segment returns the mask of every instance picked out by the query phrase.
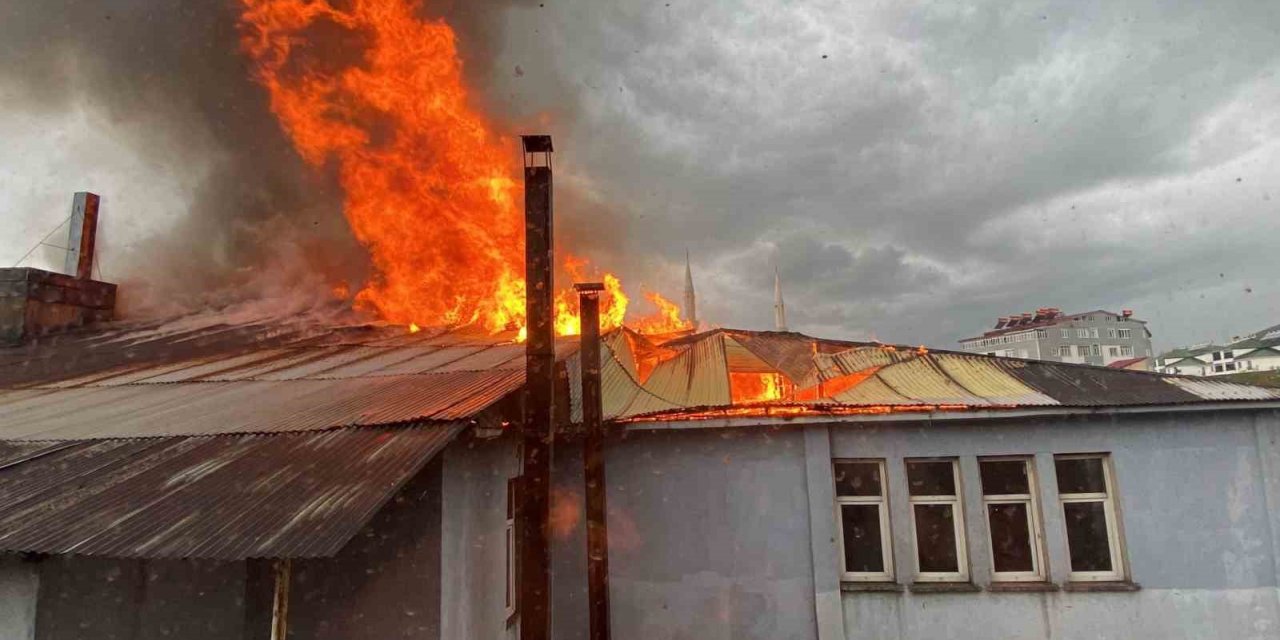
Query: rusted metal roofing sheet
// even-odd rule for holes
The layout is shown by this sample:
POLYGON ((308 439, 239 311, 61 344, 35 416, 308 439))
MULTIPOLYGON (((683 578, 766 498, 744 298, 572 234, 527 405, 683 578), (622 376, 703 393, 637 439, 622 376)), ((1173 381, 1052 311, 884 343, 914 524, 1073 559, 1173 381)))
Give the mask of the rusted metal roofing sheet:
POLYGON ((160 438, 58 443, 0 443, 0 551, 155 558, 208 558, 228 560, 262 557, 321 557, 335 554, 367 523, 374 513, 464 427, 464 423, 441 423, 425 427, 340 429, 314 433, 188 438, 160 438))
POLYGON ((658 364, 645 382, 644 387, 655 396, 676 405, 685 406, 717 406, 730 404, 730 395, 727 364, 723 336, 719 334, 713 334, 686 346, 677 356, 658 364))
POLYGON ((41 394, 38 390, 0 392, 0 398, 17 393, 26 397, 4 404, 0 417, 0 440, 84 439, 302 431, 348 426, 388 424, 465 418, 490 406, 523 385, 524 370, 490 370, 329 380, 243 381, 82 387, 41 394))

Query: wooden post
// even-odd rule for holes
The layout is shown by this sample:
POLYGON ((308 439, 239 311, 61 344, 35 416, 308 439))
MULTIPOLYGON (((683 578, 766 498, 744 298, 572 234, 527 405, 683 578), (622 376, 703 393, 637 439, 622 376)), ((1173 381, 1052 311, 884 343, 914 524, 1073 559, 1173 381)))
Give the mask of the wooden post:
POLYGON ((64 272, 81 280, 92 280, 92 271, 96 242, 96 230, 100 199, 98 195, 87 192, 76 192, 73 199, 73 207, 70 223, 68 250, 64 266, 64 272))
POLYGON ((520 596, 520 640, 548 640, 550 628, 550 584, 548 531, 550 474, 553 435, 554 377, 555 360, 553 254, 553 226, 551 140, 550 136, 522 136, 524 156, 526 242, 526 379, 524 393, 524 419, 521 432, 522 467, 521 506, 519 517, 521 537, 520 596))
POLYGON ((288 625, 288 606, 291 576, 291 560, 286 558, 274 561, 273 570, 275 580, 272 613, 271 640, 286 640, 288 625))
POLYGON ((587 555, 589 634, 589 640, 610 640, 610 618, 608 572, 608 545, 606 519, 606 493, 600 353, 599 296, 604 287, 600 282, 574 285, 580 296, 581 340, 580 344, 582 403, 582 426, 584 434, 583 454, 585 483, 585 511, 587 530, 587 555))

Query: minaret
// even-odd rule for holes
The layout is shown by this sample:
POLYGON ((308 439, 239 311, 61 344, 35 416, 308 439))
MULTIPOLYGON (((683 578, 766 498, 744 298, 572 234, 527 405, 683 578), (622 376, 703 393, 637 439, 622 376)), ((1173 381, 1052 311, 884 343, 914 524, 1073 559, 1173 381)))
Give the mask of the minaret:
POLYGON ((696 306, 696 297, 694 288, 688 249, 686 251, 686 268, 684 298, 684 313, 687 319, 696 328, 698 324, 696 306))
POLYGON ((786 320, 785 307, 782 292, 780 277, 777 267, 775 265, 775 300, 774 305, 776 330, 781 331, 788 331, 786 320))

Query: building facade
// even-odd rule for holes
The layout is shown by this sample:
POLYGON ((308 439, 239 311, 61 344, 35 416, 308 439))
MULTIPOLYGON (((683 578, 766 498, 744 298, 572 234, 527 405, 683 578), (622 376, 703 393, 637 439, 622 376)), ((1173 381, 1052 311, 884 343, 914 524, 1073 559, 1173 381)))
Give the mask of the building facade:
POLYGON ((1076 314, 1064 314, 1053 308, 1044 308, 1035 312, 999 318, 993 329, 981 335, 960 340, 962 351, 995 356, 1106 366, 1122 361, 1152 357, 1151 335, 1144 322, 1133 317, 1131 312, 1116 313, 1100 310, 1076 314))
POLYGON ((1175 349, 1160 355, 1156 362, 1157 370, 1166 373, 1203 376, 1212 376, 1254 371, 1280 371, 1280 326, 1273 326, 1253 334, 1236 338, 1226 345, 1205 344, 1175 349))

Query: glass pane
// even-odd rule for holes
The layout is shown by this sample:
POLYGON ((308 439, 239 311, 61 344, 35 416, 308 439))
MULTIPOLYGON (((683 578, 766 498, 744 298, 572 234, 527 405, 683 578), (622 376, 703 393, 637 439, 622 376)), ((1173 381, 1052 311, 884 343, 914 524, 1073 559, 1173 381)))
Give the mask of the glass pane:
POLYGON ((840 505, 844 540, 844 549, 846 572, 857 572, 880 573, 885 572, 880 524, 879 505, 871 504, 859 504, 855 505, 840 505))
POLYGON ((959 572, 952 505, 914 505, 917 543, 917 553, 920 572, 959 572))
POLYGON ((980 461, 980 471, 984 495, 1030 494, 1026 462, 1021 460, 1010 461, 980 461))
POLYGON ((1112 571, 1112 566, 1106 525, 1104 504, 1100 502, 1064 503, 1064 509, 1071 567, 1072 571, 1112 571))
POLYGON ((951 461, 910 461, 906 463, 910 494, 916 496, 939 495, 955 495, 956 493, 951 461))
POLYGON ((840 462, 835 464, 834 474, 835 472, 836 491, 838 496, 878 496, 882 495, 880 472, 880 464, 873 462, 840 462))
POLYGON ((1065 494, 1078 493, 1106 493, 1103 466, 1103 460, 1100 456, 1090 458, 1075 458, 1059 459, 1055 460, 1059 493, 1065 494))
POLYGON ((1034 572, 1031 535, 1028 516, 1028 504, 1024 503, 988 504, 988 509, 994 568, 995 572, 1034 572))

